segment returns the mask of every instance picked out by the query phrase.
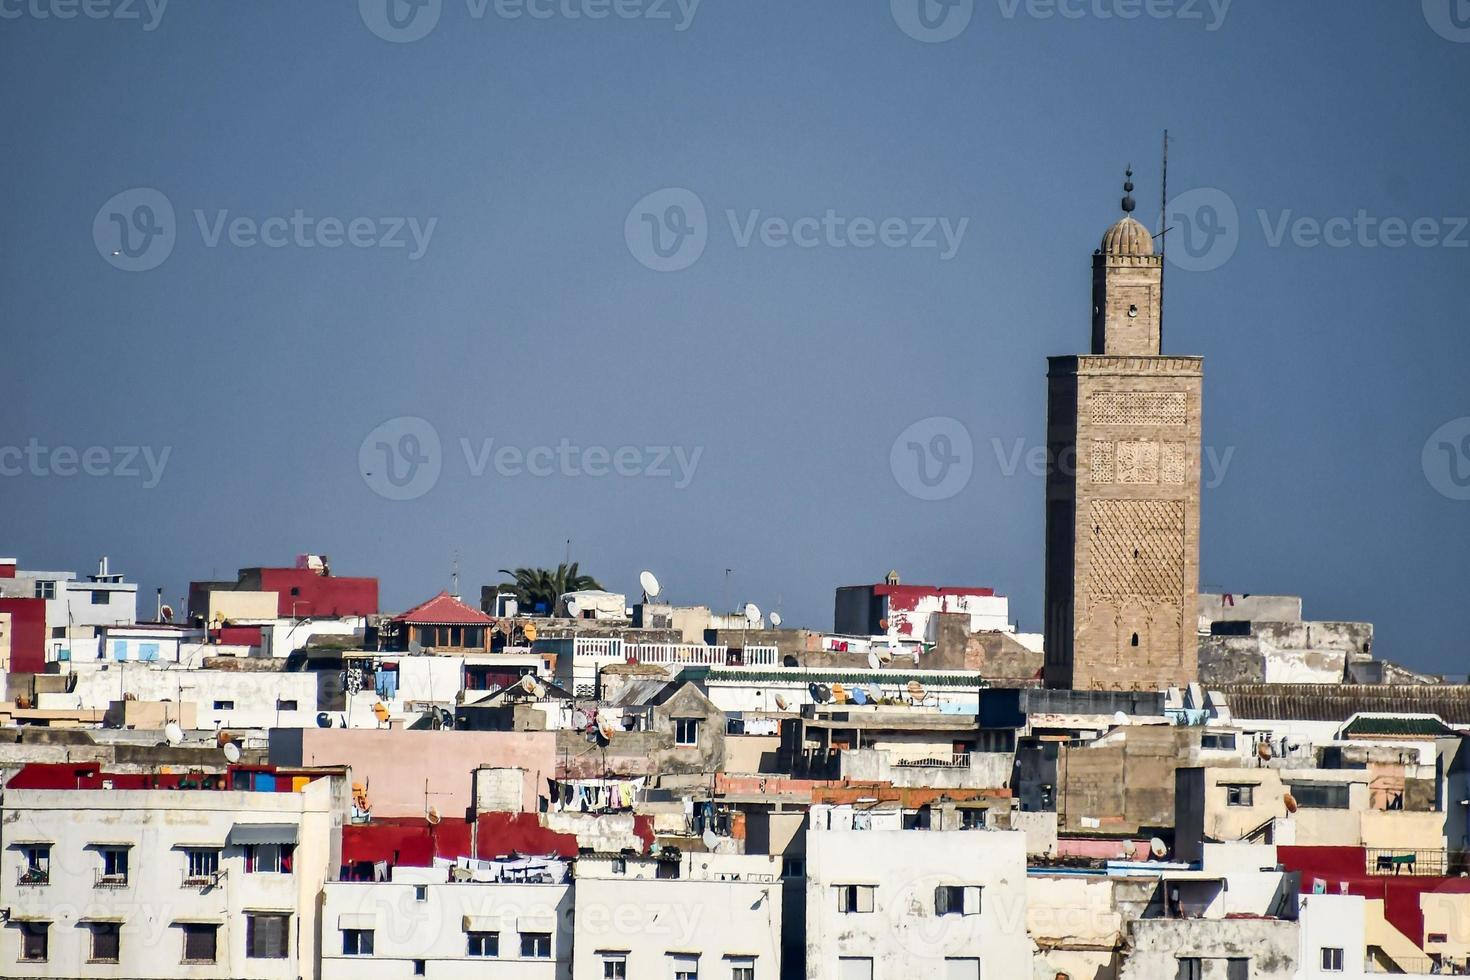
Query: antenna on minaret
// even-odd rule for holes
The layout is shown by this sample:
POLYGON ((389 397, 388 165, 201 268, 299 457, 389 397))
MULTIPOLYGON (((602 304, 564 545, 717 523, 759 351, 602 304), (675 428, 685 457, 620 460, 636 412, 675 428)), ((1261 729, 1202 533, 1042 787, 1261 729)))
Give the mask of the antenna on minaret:
POLYGON ((452 561, 451 584, 451 595, 458 599, 460 594, 459 585, 459 553, 456 549, 452 561))
POLYGON ((1163 135, 1163 153, 1161 179, 1160 244, 1160 289, 1158 319, 1158 328, 1161 354, 1163 346, 1164 280, 1167 268, 1166 253, 1167 248, 1168 216, 1167 212, 1168 202, 1167 188, 1168 176, 1168 155, 1169 139, 1168 130, 1165 128, 1163 135))

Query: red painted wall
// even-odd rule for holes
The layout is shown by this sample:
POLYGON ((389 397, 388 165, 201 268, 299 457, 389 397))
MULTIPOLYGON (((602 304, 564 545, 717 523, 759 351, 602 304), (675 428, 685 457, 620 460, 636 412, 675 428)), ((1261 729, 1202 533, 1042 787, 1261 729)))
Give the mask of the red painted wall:
POLYGON ((262 628, 258 626, 224 626, 213 632, 219 644, 232 645, 260 646, 262 642, 262 628))
POLYGON ((378 612, 378 579, 370 577, 351 578, 322 576, 305 569, 283 568, 261 568, 259 590, 278 592, 278 617, 367 616, 378 612), (297 589, 299 594, 291 595, 292 588, 297 589))
POLYGON ((1349 894, 1383 900, 1386 920, 1421 948, 1424 942, 1424 925, 1421 897, 1424 893, 1470 893, 1470 878, 1408 875, 1370 875, 1366 873, 1366 850, 1358 847, 1293 846, 1278 845, 1277 849, 1278 861, 1287 871, 1301 871, 1301 891, 1307 895, 1314 889, 1313 879, 1324 881, 1327 894, 1339 894, 1341 884, 1346 883, 1349 894))
POLYGON ((36 598, 0 598, 0 613, 9 613, 11 617, 11 671, 19 673, 42 673, 45 669, 45 651, 46 629, 45 599, 36 598))

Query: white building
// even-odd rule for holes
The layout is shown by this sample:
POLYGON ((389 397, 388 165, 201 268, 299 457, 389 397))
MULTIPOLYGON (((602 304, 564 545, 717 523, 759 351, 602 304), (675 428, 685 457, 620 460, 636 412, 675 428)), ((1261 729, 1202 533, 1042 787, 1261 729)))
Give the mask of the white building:
POLYGON ((391 882, 334 881, 326 883, 322 908, 321 971, 322 980, 381 980, 419 976, 497 980, 569 980, 572 976, 572 885, 565 880, 565 863, 545 861, 546 872, 522 873, 518 877, 549 880, 509 881, 460 880, 446 867, 424 868, 393 867, 391 882))
MULTIPOLYGON (((12 577, 0 577, 0 595, 46 599, 46 658, 49 663, 75 658, 95 659, 98 652, 98 636, 100 627, 135 623, 137 619, 137 584, 123 581, 123 576, 110 571, 106 556, 99 559, 98 571, 83 581, 77 580, 74 572, 15 570, 12 577)), ((13 559, 4 562, 13 566, 13 559)))
POLYGON ((316 975, 317 898, 330 870, 340 864, 340 825, 348 805, 346 781, 336 774, 290 774, 240 769, 185 777, 185 789, 175 776, 101 774, 95 765, 25 766, 6 789, 3 806, 4 850, 0 857, 0 901, 10 914, 0 938, 0 974, 9 977, 255 978, 284 980, 316 975), (19 788, 27 786, 79 784, 86 788, 19 788), (169 788, 140 788, 159 779, 169 788))
POLYGON ((42 692, 38 697, 38 708, 50 710, 105 709, 113 702, 128 699, 195 703, 197 724, 202 728, 234 728, 307 727, 316 725, 319 677, 315 672, 303 671, 193 669, 165 662, 103 663, 73 663, 71 689, 66 692, 42 692))
POLYGON ((1299 905, 1299 943, 1297 980, 1350 980, 1364 976, 1367 957, 1366 937, 1365 898, 1361 896, 1323 893, 1302 896, 1299 905))
POLYGON ((950 831, 870 829, 825 829, 829 826, 865 825, 851 807, 813 806, 807 841, 806 977, 810 980, 907 980, 916 976, 947 980, 1007 980, 1032 976, 1032 947, 1026 931, 1027 885, 1025 834, 1019 831, 950 831))
POLYGON ((576 865, 574 976, 596 980, 626 980, 630 978, 675 978, 679 980, 776 980, 780 975, 782 899, 781 856, 695 852, 664 861, 644 856, 597 855, 580 857, 576 865))

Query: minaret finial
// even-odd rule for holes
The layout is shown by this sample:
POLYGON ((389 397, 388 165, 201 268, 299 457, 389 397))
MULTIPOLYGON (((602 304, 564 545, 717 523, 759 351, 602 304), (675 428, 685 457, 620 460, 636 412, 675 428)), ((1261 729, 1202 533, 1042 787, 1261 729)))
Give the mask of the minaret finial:
POLYGON ((1133 172, 1130 164, 1125 171, 1125 178, 1124 187, 1125 195, 1121 202, 1123 211, 1127 214, 1132 214, 1136 207, 1136 203, 1133 197, 1131 196, 1134 189, 1134 185, 1131 179, 1133 172))

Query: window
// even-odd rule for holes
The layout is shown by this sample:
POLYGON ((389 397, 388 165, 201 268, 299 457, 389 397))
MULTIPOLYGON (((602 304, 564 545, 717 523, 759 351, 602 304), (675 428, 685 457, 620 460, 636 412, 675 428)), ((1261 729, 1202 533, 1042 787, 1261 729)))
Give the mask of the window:
POLYGON ((1229 958, 1227 961, 1226 980, 1249 980, 1250 970, 1250 960, 1246 958, 1229 958))
POLYGON ((730 962, 730 980, 755 980, 755 957, 731 957, 730 962))
POLYGON ((292 873, 292 864, 294 853, 294 845, 286 844, 259 844, 245 846, 245 873, 277 873, 288 874, 292 873))
POLYGON ((19 884, 26 885, 44 885, 49 883, 49 866, 50 844, 38 844, 23 847, 21 853, 24 865, 20 873, 19 884))
POLYGON ((97 885, 102 886, 117 886, 126 885, 128 880, 128 864, 129 850, 126 846, 100 847, 99 852, 101 865, 98 871, 97 885))
POLYGON ((54 599, 56 594, 55 588, 57 582, 50 580, 36 580, 34 587, 34 597, 49 600, 54 599))
POLYGON ((980 980, 981 975, 979 958, 945 958, 945 980, 980 980))
POLYGON ((222 710, 233 710, 235 705, 233 700, 213 700, 213 710, 219 711, 222 710))
POLYGON ((699 959, 698 955, 682 954, 670 954, 673 976, 674 980, 698 980, 699 972, 698 967, 699 959))
POLYGON ((699 726, 699 719, 675 719, 675 745, 693 746, 698 744, 699 726))
POLYGON ((988 809, 967 807, 959 810, 960 824, 960 829, 967 830, 986 829, 988 809))
POLYGON ((1206 732, 1201 735, 1201 749, 1233 750, 1236 748, 1236 735, 1232 733, 1214 733, 1206 732))
POLYGON ((1345 809, 1349 808, 1349 788, 1347 784, 1327 783, 1289 783, 1287 787, 1288 791, 1300 807, 1311 808, 1345 809))
POLYGON ((21 938, 20 960, 24 962, 45 962, 48 958, 50 922, 22 922, 20 926, 21 938))
POLYGON ((499 933, 487 931, 469 931, 467 935, 467 955, 471 957, 499 957, 499 933))
POLYGON ((601 958, 602 971, 600 975, 603 980, 627 980, 627 957, 625 953, 602 953, 601 958))
POLYGON ((838 957, 838 980, 873 980, 873 961, 871 957, 838 957))
POLYGON ((1253 807, 1253 795, 1254 785, 1244 784, 1226 785, 1227 806, 1253 807))
POLYGON ((874 894, 877 886, 869 885, 836 885, 838 911, 844 913, 871 913, 874 909, 874 894))
POLYGON ((1198 957, 1181 957, 1178 961, 1178 967, 1175 980, 1202 980, 1202 960, 1198 957))
POLYGON ((92 590, 90 594, 90 603, 93 605, 107 605, 109 602, 109 595, 107 591, 103 590, 92 590))
POLYGON ((183 963, 188 964, 211 964, 217 961, 217 934, 218 926, 214 924, 189 923, 182 925, 183 937, 183 963))
POLYGON ((1342 972, 1344 968, 1344 949, 1335 947, 1322 947, 1320 951, 1320 962, 1321 970, 1325 972, 1342 972))
POLYGON ((966 886, 946 885, 937 887, 935 891, 935 915, 978 915, 980 911, 980 898, 981 888, 977 886, 966 886))
POLYGON ((293 711, 298 710, 298 700, 294 700, 277 699, 277 711, 293 711))
POLYGON ((56 639, 64 639, 66 636, 66 628, 58 626, 59 627, 52 627, 51 632, 51 638, 56 639))
POLYGON ((251 958, 284 958, 288 957, 289 941, 289 915, 276 913, 252 913, 246 912, 246 957, 251 958))
POLYGON ((343 955, 359 956, 372 956, 374 946, 374 929, 342 929, 342 949, 343 955))
POLYGON ((412 968, 413 976, 426 976, 426 961, 422 959, 416 959, 412 961, 412 968))
POLYGON ((551 935, 547 933, 535 933, 521 932, 520 936, 521 956, 525 958, 551 958, 551 935))
POLYGON ((120 924, 113 922, 92 922, 87 924, 91 937, 91 945, 89 962, 100 963, 115 963, 119 960, 120 946, 120 924))
POLYGON ((805 873, 804 868, 804 859, 801 857, 794 857, 788 856, 783 858, 781 874, 783 878, 803 878, 805 873))
POLYGON ((200 884, 209 883, 211 878, 219 872, 220 850, 213 848, 188 848, 185 853, 186 863, 185 884, 200 884))
POLYGON ((414 888, 414 895, 415 901, 422 902, 427 901, 427 885, 416 885, 414 888))

